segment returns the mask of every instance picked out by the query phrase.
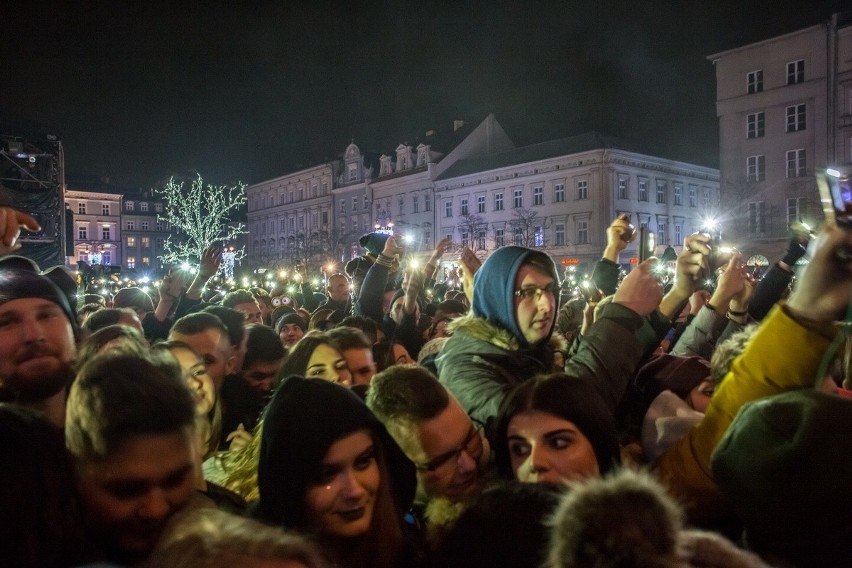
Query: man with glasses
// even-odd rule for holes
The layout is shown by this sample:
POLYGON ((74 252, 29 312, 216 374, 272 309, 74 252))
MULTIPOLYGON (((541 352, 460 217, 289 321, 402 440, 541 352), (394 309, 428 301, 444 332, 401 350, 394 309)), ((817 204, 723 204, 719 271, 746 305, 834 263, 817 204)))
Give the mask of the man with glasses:
POLYGON ((423 511, 429 531, 433 535, 455 518, 469 501, 483 488, 489 458, 489 447, 480 425, 474 423, 464 411, 459 403, 429 371, 416 365, 398 365, 391 367, 373 377, 367 397, 367 404, 417 468, 418 484, 416 504, 423 511))
POLYGON ((515 246, 496 249, 474 275, 472 311, 452 324, 453 333, 437 360, 438 377, 474 420, 489 427, 508 391, 537 374, 564 370, 569 375, 591 380, 614 410, 641 355, 641 349, 634 332, 641 327, 644 317, 656 309, 662 296, 661 288, 650 272, 651 264, 644 264, 624 280, 612 303, 601 308, 596 322, 585 336, 579 348, 561 369, 555 368, 552 335, 558 304, 559 283, 556 268, 551 258, 542 251, 515 246))

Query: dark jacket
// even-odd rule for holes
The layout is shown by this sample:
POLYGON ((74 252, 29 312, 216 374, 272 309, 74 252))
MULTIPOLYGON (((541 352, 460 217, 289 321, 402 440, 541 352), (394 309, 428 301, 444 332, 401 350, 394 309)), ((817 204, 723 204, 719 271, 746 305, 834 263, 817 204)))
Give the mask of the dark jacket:
MULTIPOLYGON (((444 346, 437 362, 439 380, 456 396, 462 406, 475 421, 485 424, 497 414, 500 404, 512 388, 538 374, 558 371, 552 366, 553 354, 550 344, 539 347, 524 347, 507 331, 486 320, 470 315, 458 319, 451 324, 454 333, 444 346)), ((614 411, 642 354, 635 332, 643 324, 643 318, 629 309, 617 304, 602 307, 599 319, 592 325, 577 351, 566 363, 564 371, 569 375, 590 380, 599 392, 609 408, 614 411)))

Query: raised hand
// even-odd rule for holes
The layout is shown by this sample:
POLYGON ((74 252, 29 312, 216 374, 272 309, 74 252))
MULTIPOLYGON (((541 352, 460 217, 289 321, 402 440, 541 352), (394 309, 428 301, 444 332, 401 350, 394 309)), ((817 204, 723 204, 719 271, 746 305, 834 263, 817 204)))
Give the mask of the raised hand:
POLYGON ((10 254, 20 249, 22 245, 19 240, 20 232, 23 229, 33 232, 41 230, 39 223, 31 216, 10 207, 0 207, 0 236, 0 255, 10 254))

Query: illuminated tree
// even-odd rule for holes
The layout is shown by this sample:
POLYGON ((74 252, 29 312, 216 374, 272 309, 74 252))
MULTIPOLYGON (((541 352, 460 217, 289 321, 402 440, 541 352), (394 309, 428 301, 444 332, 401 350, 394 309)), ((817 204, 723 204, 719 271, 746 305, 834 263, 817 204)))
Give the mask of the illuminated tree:
MULTIPOLYGON (((173 176, 163 187, 153 190, 165 200, 164 214, 158 216, 158 220, 165 222, 181 233, 180 239, 171 234, 164 244, 164 254, 159 257, 163 264, 172 264, 185 262, 196 263, 206 248, 218 242, 223 243, 234 240, 237 236, 247 232, 243 223, 231 221, 231 217, 246 202, 245 185, 241 182, 231 185, 217 185, 205 184, 198 174, 187 191, 184 181, 176 181, 173 176)), ((235 260, 239 261, 246 254, 242 248, 235 251, 235 260)))

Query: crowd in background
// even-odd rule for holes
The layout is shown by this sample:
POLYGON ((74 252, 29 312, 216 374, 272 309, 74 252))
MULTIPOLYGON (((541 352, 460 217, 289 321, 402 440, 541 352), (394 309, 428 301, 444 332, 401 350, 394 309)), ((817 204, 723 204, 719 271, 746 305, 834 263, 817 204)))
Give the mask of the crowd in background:
POLYGON ((623 215, 607 228, 607 244, 582 291, 566 286, 552 259, 542 250, 513 246, 498 248, 483 263, 467 248, 459 254, 459 276, 437 282, 437 267, 451 243, 441 240, 422 269, 406 263, 402 244, 394 235, 371 233, 360 239, 365 253, 328 278, 322 295, 306 284, 294 294, 254 287, 218 294, 206 285, 220 270, 221 250, 207 248, 191 281, 170 273, 152 293, 128 286, 110 296, 81 293, 70 273, 61 267, 45 270, 15 253, 20 230, 37 230, 36 220, 12 209, 0 208, 0 427, 4 442, 0 495, 0 564, 14 566, 471 567, 818 567, 852 565, 852 448, 846 433, 852 425, 852 344, 847 337, 852 284, 852 234, 829 224, 814 235, 792 232, 787 253, 757 282, 739 254, 703 233, 688 236, 667 278, 653 257, 624 274, 618 257, 637 235, 623 215), (805 254, 810 262, 796 275, 794 267, 805 254))

